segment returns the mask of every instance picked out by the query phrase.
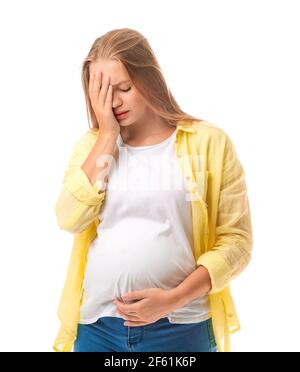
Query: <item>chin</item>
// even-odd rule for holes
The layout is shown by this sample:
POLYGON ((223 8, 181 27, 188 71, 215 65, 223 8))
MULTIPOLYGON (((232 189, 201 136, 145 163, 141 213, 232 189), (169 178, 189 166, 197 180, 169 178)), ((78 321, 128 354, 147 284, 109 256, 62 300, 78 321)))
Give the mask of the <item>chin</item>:
POLYGON ((121 126, 128 126, 132 124, 133 123, 128 123, 120 121, 119 124, 121 126))

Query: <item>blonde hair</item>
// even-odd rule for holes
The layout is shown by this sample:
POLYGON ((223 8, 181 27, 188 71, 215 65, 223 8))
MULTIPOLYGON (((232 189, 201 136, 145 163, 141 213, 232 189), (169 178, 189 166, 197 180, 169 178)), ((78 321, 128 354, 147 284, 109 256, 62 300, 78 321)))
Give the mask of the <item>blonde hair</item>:
POLYGON ((123 63, 132 81, 149 106, 162 120, 168 124, 176 126, 179 121, 184 125, 192 123, 196 121, 203 121, 201 119, 194 117, 182 111, 169 89, 164 78, 163 74, 155 55, 148 41, 142 34, 135 30, 127 28, 123 28, 110 31, 95 40, 87 56, 83 62, 81 76, 85 96, 89 125, 92 121, 92 129, 98 129, 99 125, 92 108, 88 91, 89 81, 89 64, 98 60, 99 58, 104 59, 116 60, 123 63))

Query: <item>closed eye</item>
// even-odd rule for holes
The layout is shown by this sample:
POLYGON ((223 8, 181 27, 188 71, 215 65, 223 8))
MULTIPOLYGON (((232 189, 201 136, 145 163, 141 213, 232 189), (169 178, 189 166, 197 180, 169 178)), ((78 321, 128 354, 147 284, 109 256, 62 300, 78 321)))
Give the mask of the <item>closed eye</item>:
POLYGON ((131 90, 131 87, 130 87, 126 90, 122 90, 120 91, 127 92, 131 90))

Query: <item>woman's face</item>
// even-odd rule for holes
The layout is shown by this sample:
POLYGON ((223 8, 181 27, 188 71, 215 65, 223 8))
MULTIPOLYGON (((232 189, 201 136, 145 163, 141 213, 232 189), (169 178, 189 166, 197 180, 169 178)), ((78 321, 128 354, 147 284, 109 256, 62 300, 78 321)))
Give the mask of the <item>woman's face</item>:
POLYGON ((128 126, 137 122, 143 122, 150 114, 150 110, 141 94, 139 92, 134 85, 125 67, 121 62, 114 60, 107 60, 99 59, 95 62, 91 62, 90 67, 90 73, 98 71, 102 71, 102 79, 104 75, 110 76, 110 83, 113 87, 112 110, 114 114, 125 111, 130 111, 122 118, 116 118, 121 126, 128 126))

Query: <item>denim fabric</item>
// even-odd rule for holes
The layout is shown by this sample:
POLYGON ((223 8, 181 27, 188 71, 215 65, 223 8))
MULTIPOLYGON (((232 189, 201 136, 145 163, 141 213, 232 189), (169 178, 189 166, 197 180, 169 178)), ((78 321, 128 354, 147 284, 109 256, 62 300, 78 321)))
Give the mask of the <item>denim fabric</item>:
POLYGON ((124 326, 125 319, 118 317, 105 316, 98 319, 95 323, 89 324, 78 324, 77 338, 74 344, 73 352, 172 352, 218 352, 213 331, 211 319, 197 323, 181 324, 170 323, 167 317, 160 319, 154 323, 142 326, 124 326))

